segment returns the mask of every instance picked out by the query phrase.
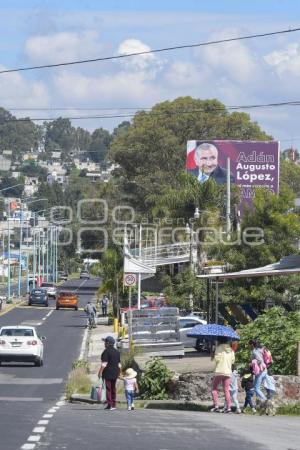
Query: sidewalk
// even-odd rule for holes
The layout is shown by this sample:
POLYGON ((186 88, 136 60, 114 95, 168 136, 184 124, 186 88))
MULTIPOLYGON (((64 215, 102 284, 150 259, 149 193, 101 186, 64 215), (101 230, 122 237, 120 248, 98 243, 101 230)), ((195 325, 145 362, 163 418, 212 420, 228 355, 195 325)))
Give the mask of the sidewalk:
MULTIPOLYGON (((88 363, 89 369, 89 374, 92 384, 96 384, 98 380, 98 373, 101 362, 101 355, 105 348, 103 339, 109 335, 117 339, 117 333, 112 332, 113 326, 102 323, 92 330, 86 330, 86 334, 84 338, 85 348, 83 354, 88 363)), ((199 372, 210 373, 213 371, 214 365, 210 357, 205 354, 201 354, 193 349, 187 349, 186 355, 183 357, 174 357, 174 356, 162 358, 167 367, 174 373, 181 374, 188 372, 199 372)), ((146 354, 136 355, 135 359, 141 370, 144 370, 147 362, 151 357, 146 354)), ((123 384, 121 380, 117 380, 117 391, 119 394, 117 397, 119 402, 125 402, 125 397, 123 393, 123 384)), ((81 401, 94 403, 94 401, 90 399, 88 395, 74 394, 72 397, 72 401, 81 401)), ((185 404, 185 401, 171 400, 168 402, 175 405, 185 404)), ((207 407, 206 402, 201 402, 206 410, 207 407)), ((105 319, 100 316, 100 320, 104 323, 105 319)), ((195 404, 199 402, 191 402, 195 404)))
POLYGON ((11 303, 7 303, 5 300, 2 304, 2 306, 0 309, 0 317, 16 307, 26 303, 27 299, 27 295, 25 295, 19 298, 17 297, 11 297, 11 303))

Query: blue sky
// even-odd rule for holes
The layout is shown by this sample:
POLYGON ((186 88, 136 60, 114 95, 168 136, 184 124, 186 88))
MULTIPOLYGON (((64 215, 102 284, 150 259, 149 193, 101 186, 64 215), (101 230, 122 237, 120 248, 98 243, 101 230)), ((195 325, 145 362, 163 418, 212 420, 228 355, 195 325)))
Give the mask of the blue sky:
MULTIPOLYGON (((0 106, 10 109, 19 117, 23 115, 49 117, 58 115, 58 111, 34 113, 30 108, 69 108, 65 115, 78 115, 79 108, 113 108, 117 114, 120 108, 133 107, 150 107, 161 101, 187 95, 199 98, 217 98, 226 105, 261 103, 295 100, 300 100, 300 32, 285 35, 189 50, 183 50, 106 63, 97 63, 74 67, 0 75, 0 106), (29 108, 24 112, 15 112, 12 108, 29 108)), ((44 0, 2 0, 0 4, 0 67, 6 68, 98 57, 162 47, 278 30, 300 26, 300 1, 254 0, 250 1, 234 0, 155 0, 151 1, 123 0, 44 0)), ((300 146, 300 136, 298 122, 299 107, 287 108, 265 109, 251 112, 251 117, 276 139, 282 140, 282 148, 291 145, 300 146)), ((73 123, 91 129, 101 126, 111 129, 117 124, 118 120, 97 119, 73 123)))

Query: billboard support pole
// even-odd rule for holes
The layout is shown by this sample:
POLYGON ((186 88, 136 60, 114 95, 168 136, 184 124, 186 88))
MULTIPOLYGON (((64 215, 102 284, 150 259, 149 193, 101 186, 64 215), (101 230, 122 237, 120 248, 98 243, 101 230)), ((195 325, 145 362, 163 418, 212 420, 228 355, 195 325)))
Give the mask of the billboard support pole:
POLYGON ((231 213, 231 190, 230 181, 231 183, 230 176, 230 159, 228 156, 227 161, 227 175, 226 194, 226 231, 227 241, 230 241, 231 221, 230 215, 231 213))

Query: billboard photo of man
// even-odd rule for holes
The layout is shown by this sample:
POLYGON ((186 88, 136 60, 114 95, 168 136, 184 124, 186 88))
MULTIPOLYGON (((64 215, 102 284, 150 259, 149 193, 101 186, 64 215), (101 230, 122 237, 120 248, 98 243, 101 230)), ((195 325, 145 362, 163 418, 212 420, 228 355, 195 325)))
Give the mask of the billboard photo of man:
POLYGON ((280 148, 278 141, 249 141, 227 140, 213 140, 209 141, 193 140, 188 140, 187 145, 186 166, 187 172, 197 177, 200 183, 203 183, 209 179, 214 179, 218 185, 227 184, 227 160, 230 159, 230 182, 240 187, 240 191, 241 205, 251 205, 254 197, 256 188, 264 187, 275 194, 279 192, 279 167, 280 159, 279 154, 280 148))
MULTIPOLYGON (((197 168, 187 170, 192 174, 197 176, 198 180, 202 183, 206 181, 210 178, 214 179, 217 184, 225 184, 227 180, 227 170, 219 165, 218 156, 218 149, 214 144, 210 143, 201 143, 196 146, 194 157, 194 161, 197 168)), ((231 182, 235 181, 233 176, 234 175, 230 174, 231 182)))

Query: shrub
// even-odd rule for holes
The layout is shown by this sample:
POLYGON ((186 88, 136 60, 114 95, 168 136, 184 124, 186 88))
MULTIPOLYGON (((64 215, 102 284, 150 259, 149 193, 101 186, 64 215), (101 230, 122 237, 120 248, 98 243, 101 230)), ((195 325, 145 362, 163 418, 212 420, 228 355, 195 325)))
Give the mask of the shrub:
POLYGON ((291 404, 278 407, 276 413, 279 415, 286 415, 299 416, 300 414, 300 402, 298 402, 291 404))
POLYGON ((72 370, 69 376, 66 386, 66 395, 67 399, 71 398, 72 394, 77 393, 82 394, 86 394, 90 393, 91 389, 91 381, 88 375, 86 368, 82 367, 77 367, 72 370))
POLYGON ((87 363, 87 361, 82 359, 77 359, 79 360, 75 360, 72 365, 72 369, 80 368, 84 368, 88 374, 89 371, 88 361, 87 363))
POLYGON ((141 398, 151 400, 162 400, 168 398, 167 388, 170 381, 172 377, 172 373, 160 359, 156 357, 146 363, 145 371, 141 378, 140 383, 141 398))
POLYGON ((275 374, 290 375, 295 375, 297 370, 297 344, 300 339, 300 312, 294 312, 286 313, 283 308, 276 307, 270 309, 263 314, 257 317, 256 321, 240 327, 240 332, 241 338, 237 355, 237 362, 239 366, 244 366, 249 364, 250 360, 250 350, 248 344, 249 340, 256 338, 271 351, 273 359, 272 368, 275 374))

